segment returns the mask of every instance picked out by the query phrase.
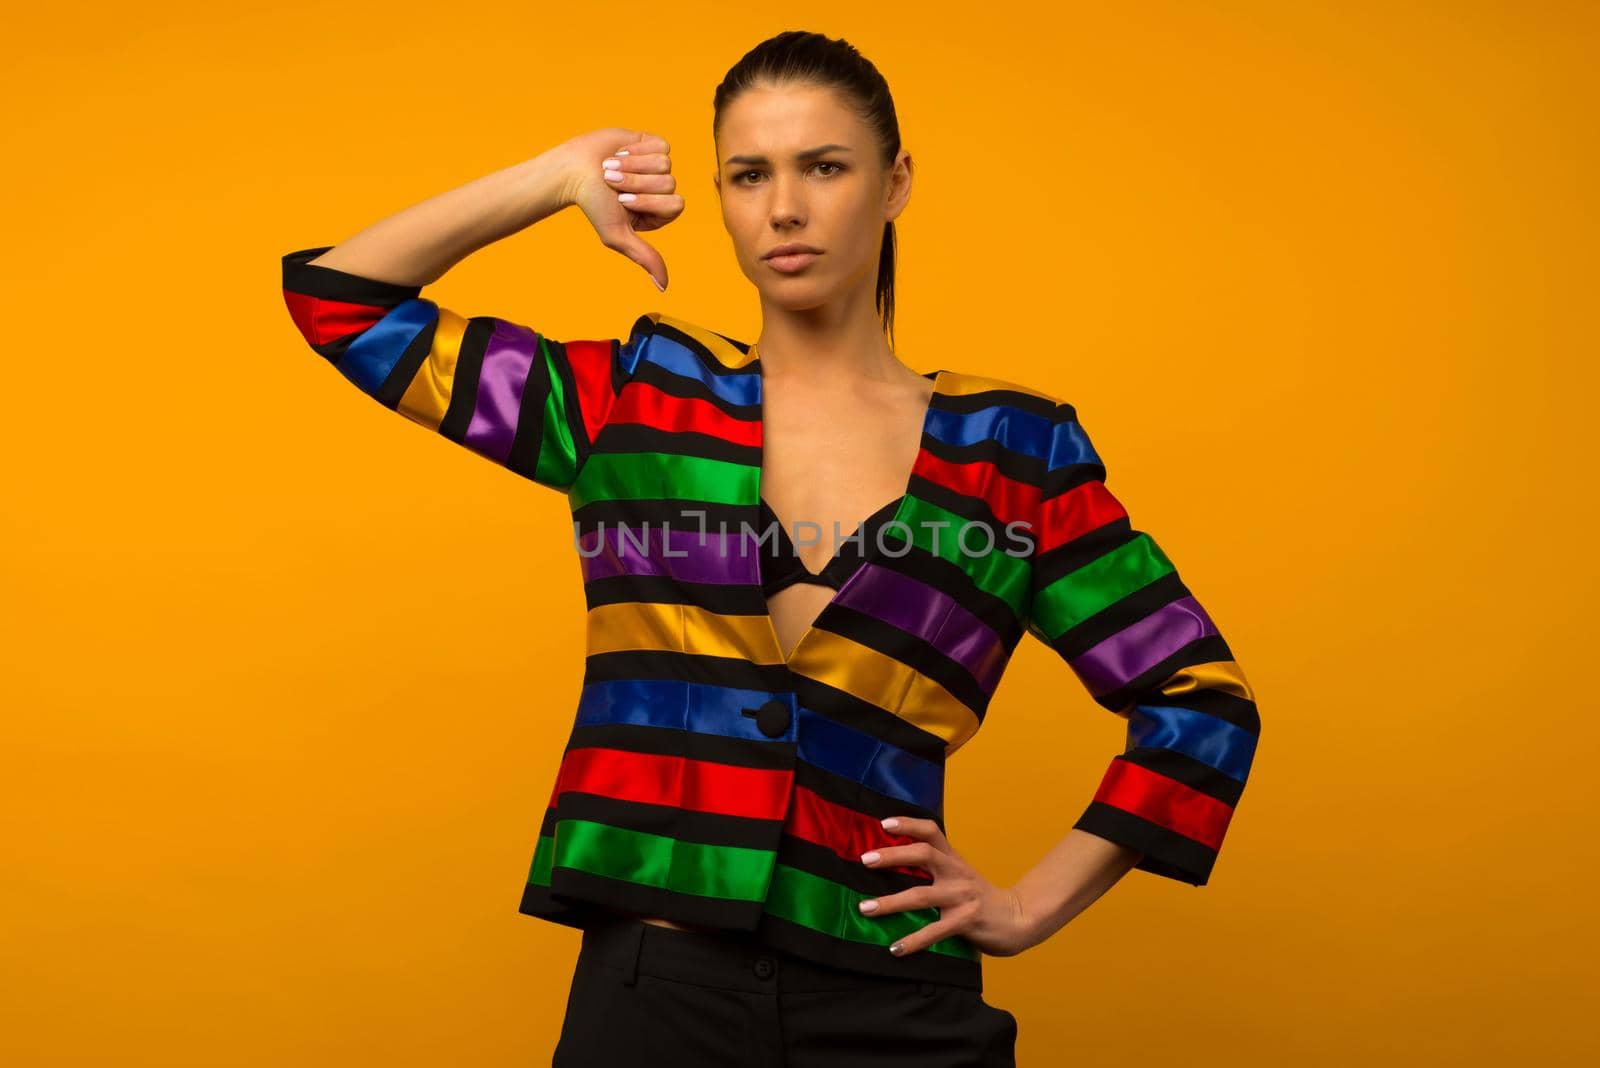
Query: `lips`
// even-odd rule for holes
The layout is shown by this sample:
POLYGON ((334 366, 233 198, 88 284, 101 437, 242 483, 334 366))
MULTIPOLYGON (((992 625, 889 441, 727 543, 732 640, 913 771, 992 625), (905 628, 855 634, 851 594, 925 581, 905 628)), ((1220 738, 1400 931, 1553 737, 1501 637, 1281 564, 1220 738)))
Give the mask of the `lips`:
POLYGON ((784 243, 775 247, 764 254, 763 258, 770 258, 781 255, 787 255, 801 253, 820 253, 821 250, 803 243, 784 243))
POLYGON ((803 270, 813 262, 822 253, 809 246, 791 244, 777 246, 764 257, 765 262, 781 273, 794 273, 803 270))

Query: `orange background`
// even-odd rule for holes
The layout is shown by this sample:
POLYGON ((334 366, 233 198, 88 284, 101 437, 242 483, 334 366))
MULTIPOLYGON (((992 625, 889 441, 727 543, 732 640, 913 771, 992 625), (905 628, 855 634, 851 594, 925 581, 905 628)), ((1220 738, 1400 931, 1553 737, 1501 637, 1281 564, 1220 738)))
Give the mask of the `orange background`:
MULTIPOLYGON (((653 240, 672 270, 666 295, 569 211, 465 261, 429 294, 461 313, 514 317, 560 338, 614 336, 655 308, 750 340, 759 310, 722 230, 712 187, 711 91, 747 47, 788 27, 847 37, 889 78, 918 176, 900 231, 898 350, 910 366, 996 373, 1071 399, 1107 462, 1112 486, 1219 622, 1259 694, 1266 735, 1212 883, 1200 891, 1137 871, 1044 945, 986 963, 986 1000, 1017 1013, 1023 1065, 1462 1064, 1593 1059, 1596 927, 1594 627, 1594 463, 1597 8, 1585 3, 972 5, 421 4, 81 5, 14 13, 5 82, 10 322, 3 525, 5 715, 1 719, 0 1060, 11 1065, 528 1065, 549 1061, 579 933, 515 911, 581 678, 583 599, 564 501, 372 405, 302 343, 277 292, 283 252, 342 240, 380 217, 598 126, 633 125, 668 137, 688 211, 653 240)), ((1030 638, 948 784, 951 841, 993 881, 1009 886, 1066 831, 1122 742, 1122 722, 1096 707, 1063 664, 1030 638)))

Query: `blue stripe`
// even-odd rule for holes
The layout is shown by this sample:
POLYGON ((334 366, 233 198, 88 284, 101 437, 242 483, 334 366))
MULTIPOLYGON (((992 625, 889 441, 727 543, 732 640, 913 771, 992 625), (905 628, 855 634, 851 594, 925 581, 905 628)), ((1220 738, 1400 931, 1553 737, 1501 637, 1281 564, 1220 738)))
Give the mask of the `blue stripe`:
POLYGON ((1246 781, 1257 743, 1257 736, 1233 724, 1214 716, 1186 708, 1140 704, 1130 715, 1127 736, 1130 747, 1161 748, 1182 753, 1242 783, 1246 781))
POLYGON ((438 307, 433 301, 423 298, 413 298, 394 307, 353 341, 339 359, 337 367, 344 376, 369 395, 375 395, 418 334, 438 317, 438 307))
POLYGON ((801 760, 844 778, 856 781, 877 793, 911 803, 933 812, 940 811, 943 788, 942 770, 938 765, 856 729, 835 721, 802 707, 798 753, 801 760))
POLYGON ((1080 424, 1074 419, 1054 423, 1052 430, 1047 466, 1048 472, 1079 464, 1092 464, 1101 465, 1101 460, 1080 424))
POLYGON ((1006 405, 995 405, 974 412, 962 413, 933 408, 929 413, 928 432, 939 441, 954 446, 964 446, 987 440, 994 440, 1007 450, 1043 460, 1049 455, 1051 442, 1051 423, 1049 419, 1006 405))
POLYGON ((715 374, 706 365, 705 358, 698 351, 690 349, 674 338, 656 333, 643 355, 643 360, 679 377, 696 380, 717 397, 733 405, 754 406, 760 403, 761 376, 756 371, 715 374))
POLYGON ((794 695, 671 680, 614 680, 584 685, 578 703, 576 726, 619 724, 674 729, 768 743, 782 740, 797 741, 797 758, 836 776, 859 783, 874 792, 938 812, 944 783, 940 766, 797 704, 794 695), (792 711, 788 732, 773 739, 760 731, 755 718, 741 714, 775 698, 784 701, 792 711))

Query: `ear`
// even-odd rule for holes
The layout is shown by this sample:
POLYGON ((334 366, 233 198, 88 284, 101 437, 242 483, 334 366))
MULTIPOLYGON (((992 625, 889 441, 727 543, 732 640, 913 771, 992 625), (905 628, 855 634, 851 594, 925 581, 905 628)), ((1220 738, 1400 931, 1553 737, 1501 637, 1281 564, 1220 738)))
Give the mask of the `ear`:
POLYGON ((886 221, 894 221, 905 208, 909 200, 914 176, 914 167, 912 158, 909 152, 903 148, 897 155, 888 175, 885 209, 886 221))

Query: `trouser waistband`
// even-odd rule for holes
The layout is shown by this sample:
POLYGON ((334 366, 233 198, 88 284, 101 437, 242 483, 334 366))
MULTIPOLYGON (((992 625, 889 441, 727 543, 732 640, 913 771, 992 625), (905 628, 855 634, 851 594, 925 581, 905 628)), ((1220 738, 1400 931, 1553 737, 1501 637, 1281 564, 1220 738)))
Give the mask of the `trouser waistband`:
POLYGON ((691 931, 664 927, 618 913, 596 916, 584 928, 580 953, 624 971, 623 981, 631 985, 640 973, 710 987, 767 993, 845 990, 879 990, 896 987, 914 987, 923 995, 932 995, 940 985, 926 980, 872 975, 824 965, 757 942, 747 931, 691 931))

